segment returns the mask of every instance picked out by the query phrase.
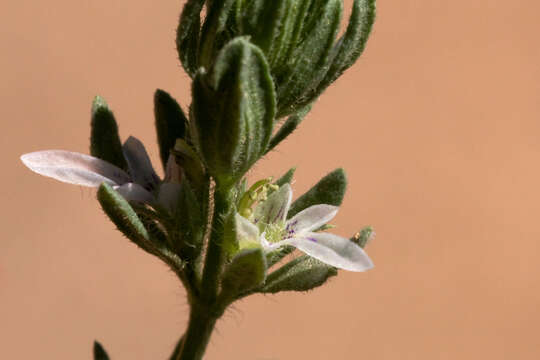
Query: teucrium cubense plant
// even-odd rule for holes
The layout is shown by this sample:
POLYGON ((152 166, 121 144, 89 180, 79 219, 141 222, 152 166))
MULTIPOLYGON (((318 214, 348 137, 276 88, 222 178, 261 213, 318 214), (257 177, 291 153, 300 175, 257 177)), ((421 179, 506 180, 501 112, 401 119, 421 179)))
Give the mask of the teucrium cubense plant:
MULTIPOLYGON (((343 9, 343 0, 187 0, 180 17, 176 41, 180 61, 192 80, 192 104, 186 113, 166 91, 157 90, 154 99, 155 121, 160 157, 165 174, 162 179, 157 175, 142 143, 131 135, 122 143, 115 117, 104 99, 96 97, 92 105, 90 155, 60 150, 38 151, 21 156, 23 163, 35 172, 68 183, 98 188, 97 198, 108 217, 125 236, 142 249, 165 262, 178 277, 186 289, 190 310, 188 327, 171 356, 172 360, 201 359, 217 320, 232 303, 252 294, 310 290, 323 284, 339 270, 366 271, 374 265, 362 249, 373 236, 371 228, 365 228, 350 239, 329 233, 329 222, 336 214, 345 194, 346 178, 342 168, 329 173, 307 192, 294 200, 291 186, 295 169, 290 170, 276 180, 269 178, 248 184, 246 174, 257 161, 290 135, 298 126, 320 94, 358 59, 364 48, 374 20, 375 8, 374 0, 355 0, 348 25, 342 36, 338 37, 343 9), (288 261, 284 258, 296 249, 304 254, 288 261)), ((94 359, 109 359, 107 353, 99 343, 94 344, 94 359)))

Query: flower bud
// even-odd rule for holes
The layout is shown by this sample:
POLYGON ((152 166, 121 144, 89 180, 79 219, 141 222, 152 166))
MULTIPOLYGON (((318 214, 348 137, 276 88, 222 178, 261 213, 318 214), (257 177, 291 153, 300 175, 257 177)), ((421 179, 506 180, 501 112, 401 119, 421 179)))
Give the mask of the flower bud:
POLYGON ((262 51, 244 38, 237 38, 225 46, 218 55, 215 62, 208 73, 200 70, 193 81, 193 89, 192 118, 190 122, 194 143, 198 149, 210 175, 215 179, 218 186, 228 187, 233 185, 266 151, 273 128, 275 111, 275 96, 273 83, 268 70, 268 66, 262 51))

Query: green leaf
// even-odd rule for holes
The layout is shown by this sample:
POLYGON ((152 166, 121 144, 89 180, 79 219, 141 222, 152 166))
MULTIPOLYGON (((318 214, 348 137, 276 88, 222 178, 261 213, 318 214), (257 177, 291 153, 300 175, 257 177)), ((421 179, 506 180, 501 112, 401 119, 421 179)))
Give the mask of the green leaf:
POLYGON ((302 1, 294 0, 281 0, 282 5, 279 9, 282 15, 279 19, 278 25, 274 31, 277 35, 273 40, 272 46, 268 49, 268 57, 273 71, 277 74, 281 73, 281 69, 290 61, 290 56, 292 52, 299 43, 299 39, 303 25, 304 20, 308 13, 309 6, 312 0, 306 0, 302 1))
POLYGON ((251 42, 259 46, 266 56, 271 67, 280 62, 279 55, 288 47, 293 30, 294 20, 300 20, 295 16, 299 10, 298 1, 294 0, 276 0, 272 1, 258 0, 251 1, 237 1, 237 4, 241 4, 245 6, 237 6, 237 21, 239 24, 239 33, 249 35, 251 42))
POLYGON ((207 4, 207 16, 201 30, 201 39, 199 49, 199 66, 207 69, 211 67, 215 58, 215 54, 232 38, 227 32, 227 23, 230 21, 229 17, 232 13, 231 9, 235 0, 222 0, 218 1, 213 1, 207 4))
POLYGON ((192 186, 188 179, 184 179, 181 185, 180 196, 177 212, 175 215, 177 221, 174 229, 169 229, 174 232, 179 241, 176 245, 176 253, 184 260, 189 261, 195 259, 199 255, 202 248, 202 244, 206 228, 206 223, 202 213, 200 205, 195 194, 192 186))
POLYGON ((292 246, 286 245, 288 246, 283 246, 278 249, 268 253, 266 258, 267 260, 268 268, 270 268, 276 264, 280 261, 286 256, 292 253, 296 248, 292 246))
POLYGON ((205 0, 188 0, 184 6, 180 18, 176 36, 176 45, 181 63, 187 73, 192 77, 194 76, 198 68, 198 64, 197 60, 200 32, 200 16, 205 0))
POLYGON ((289 218, 295 215, 299 212, 311 206, 319 204, 325 204, 337 206, 341 205, 345 194, 347 182, 345 173, 343 169, 339 168, 330 173, 323 178, 307 192, 294 201, 288 213, 289 218))
POLYGON ((333 267, 325 264, 311 257, 305 255, 291 261, 268 275, 265 284, 259 292, 266 293, 275 293, 283 291, 308 291, 322 285, 331 277, 337 275, 337 270, 333 267))
POLYGON ((286 64, 291 62, 291 53, 295 48, 301 42, 300 38, 304 20, 307 15, 313 0, 276 0, 272 1, 260 0, 236 0, 235 19, 235 35, 244 35, 250 37, 250 41, 258 46, 263 50, 271 68, 273 74, 281 74, 287 69, 286 64))
POLYGON ((122 146, 118 132, 118 127, 114 115, 103 98, 97 95, 93 101, 91 113, 91 127, 90 150, 91 155, 113 164, 122 169, 127 169, 127 164, 122 152, 122 146))
POLYGON ((155 123, 160 151, 160 156, 164 169, 165 169, 171 150, 173 149, 178 138, 182 139, 185 137, 187 120, 186 116, 177 102, 165 91, 159 89, 155 91, 154 100, 154 105, 155 123))
POLYGON ((147 246, 144 244, 149 241, 149 235, 147 230, 133 209, 124 197, 122 196, 108 184, 104 183, 98 188, 97 197, 104 211, 110 219, 117 227, 119 231, 123 233, 126 237, 142 248, 146 250, 147 246))
POLYGON ((251 248, 242 250, 234 257, 229 265, 225 269, 222 280, 222 288, 220 298, 224 301, 233 299, 240 294, 250 290, 264 283, 266 276, 266 270, 267 266, 264 251, 260 248, 251 248))
POLYGON ((194 149, 183 139, 177 139, 173 150, 177 163, 183 170, 185 175, 187 176, 189 180, 197 189, 202 186, 205 182, 205 171, 202 163, 200 158, 194 149))
POLYGON ((305 108, 294 114, 288 117, 288 118, 285 122, 271 139, 268 146, 266 153, 270 152, 274 148, 294 131, 302 121, 307 114, 310 110, 312 106, 306 106, 305 108))
POLYGON ((310 8, 309 17, 305 20, 306 24, 303 30, 306 34, 304 41, 295 48, 290 57, 291 61, 289 67, 285 73, 279 75, 277 83, 278 113, 277 118, 296 112, 299 108, 294 104, 320 82, 326 71, 329 57, 338 33, 343 7, 342 0, 328 0, 324 1, 316 1, 317 5, 310 8))
POLYGON ((276 185, 280 187, 286 184, 290 184, 292 181, 296 169, 297 168, 293 167, 290 169, 274 183, 276 185))
POLYGON ((208 171, 216 180, 218 186, 232 186, 265 152, 273 129, 275 109, 275 100, 273 84, 264 55, 259 49, 244 38, 237 38, 226 45, 220 52, 210 73, 199 72, 193 81, 193 102, 192 106, 195 137, 208 171))
POLYGON ((309 103, 319 96, 326 88, 345 72, 348 68, 352 66, 362 54, 371 31, 375 18, 376 7, 375 6, 375 0, 354 0, 353 7, 348 26, 346 32, 338 41, 334 47, 333 52, 334 54, 332 62, 327 72, 321 82, 312 91, 306 98, 303 103, 309 103))
POLYGON ((107 353, 100 343, 96 341, 94 341, 93 350, 93 354, 94 360, 108 360, 110 359, 107 353))
POLYGON ((124 235, 135 244, 147 252, 156 256, 170 266, 174 271, 179 272, 184 266, 183 261, 164 244, 160 236, 151 236, 141 220, 135 211, 125 199, 109 185, 103 183, 98 190, 97 197, 103 210, 109 218, 124 235))

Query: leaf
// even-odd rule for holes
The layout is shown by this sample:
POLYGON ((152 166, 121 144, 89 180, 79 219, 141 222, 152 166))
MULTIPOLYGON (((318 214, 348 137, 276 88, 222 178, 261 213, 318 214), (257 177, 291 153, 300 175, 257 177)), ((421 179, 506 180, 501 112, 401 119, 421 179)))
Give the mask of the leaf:
POLYGON ((216 57, 215 55, 230 38, 226 31, 226 26, 229 21, 229 17, 232 13, 231 8, 235 1, 236 0, 222 0, 209 2, 207 6, 207 16, 202 27, 201 34, 201 38, 198 55, 199 67, 210 68, 216 57))
POLYGON ((290 65, 286 72, 279 74, 277 83, 278 113, 277 118, 296 112, 299 108, 294 104, 320 82, 325 73, 331 51, 338 33, 343 7, 342 0, 328 0, 316 2, 318 6, 310 8, 309 17, 305 20, 306 24, 302 30, 306 33, 304 40, 295 48, 290 57, 290 65))
POLYGON ((154 100, 154 105, 155 123, 160 151, 160 156, 164 170, 165 168, 171 151, 174 147, 177 139, 181 139, 185 138, 187 120, 186 116, 177 102, 165 91, 159 89, 155 91, 154 100))
POLYGON ((331 277, 337 275, 337 270, 334 268, 306 255, 304 255, 291 261, 268 275, 267 279, 263 287, 258 291, 264 293, 275 293, 283 291, 308 291, 322 285, 331 277))
POLYGON ((199 72, 193 82, 193 118, 196 141, 209 172, 216 180, 219 186, 232 186, 263 154, 266 149, 273 129, 275 109, 275 100, 273 84, 264 55, 259 49, 244 38, 237 38, 226 45, 219 54, 209 74, 199 72))
POLYGON ((337 206, 341 205, 345 194, 347 182, 345 173, 343 169, 339 168, 330 173, 324 177, 307 192, 294 201, 288 213, 288 218, 290 218, 299 212, 311 206, 319 204, 324 204, 337 206))
POLYGON ((122 152, 122 146, 118 132, 118 127, 114 116, 103 97, 97 96, 93 100, 91 115, 91 126, 90 149, 91 155, 117 166, 122 169, 127 170, 127 164, 122 152))
POLYGON ((222 288, 220 298, 224 301, 227 299, 232 299, 242 293, 250 290, 260 285, 265 281, 267 268, 265 255, 261 248, 251 248, 240 251, 232 260, 225 270, 222 279, 222 288))
POLYGON ((187 73, 192 77, 195 75, 198 67, 197 59, 200 33, 200 16, 205 0, 188 0, 184 6, 180 18, 176 36, 176 45, 181 63, 187 73))
MULTIPOLYGON (((163 244, 164 240, 161 236, 151 236, 145 226, 129 203, 116 191, 109 185, 103 183, 98 190, 97 197, 104 211, 109 218, 124 235, 135 244, 145 251, 154 255, 170 266, 172 270, 178 272, 183 269, 184 265, 183 261, 174 253, 169 248, 163 244)), ((161 235, 157 233, 153 235, 161 235)))
POLYGON ((310 110, 312 106, 306 106, 305 108, 294 114, 288 117, 288 118, 285 122, 271 139, 267 148, 266 153, 270 152, 274 148, 294 131, 302 121, 307 114, 310 110))
POLYGON ((305 103, 310 103, 316 98, 332 83, 354 64, 363 52, 371 31, 375 18, 375 0, 354 0, 353 7, 348 26, 346 32, 338 41, 333 49, 334 57, 323 79, 318 85, 300 104, 305 103))
POLYGON ((94 360, 108 360, 110 359, 107 353, 100 343, 94 340, 93 353, 94 360))
POLYGON ((200 253, 206 225, 205 221, 201 212, 201 208, 190 182, 185 178, 181 185, 178 207, 177 211, 175 215, 176 221, 175 227, 168 230, 175 233, 175 238, 179 240, 176 246, 176 253, 184 260, 189 261, 195 259, 200 253))
POLYGON ((274 184, 280 187, 286 184, 291 184, 296 169, 297 168, 293 167, 287 171, 284 175, 277 180, 274 184))
POLYGON ((144 243, 149 241, 149 236, 148 232, 133 209, 125 199, 108 184, 103 183, 99 188, 97 193, 97 197, 104 211, 111 220, 117 227, 119 231, 123 233, 126 237, 145 250, 148 248, 144 243))
POLYGON ((270 268, 276 264, 280 261, 286 256, 292 253, 295 249, 295 247, 288 245, 284 246, 283 246, 278 249, 271 252, 267 254, 267 260, 268 268, 270 268))

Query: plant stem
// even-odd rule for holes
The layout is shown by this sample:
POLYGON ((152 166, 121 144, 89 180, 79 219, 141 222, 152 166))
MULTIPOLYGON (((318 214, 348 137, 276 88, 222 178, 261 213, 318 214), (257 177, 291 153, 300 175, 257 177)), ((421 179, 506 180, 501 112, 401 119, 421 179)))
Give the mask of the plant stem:
POLYGON ((223 260, 222 248, 223 232, 223 219, 229 213, 231 205, 230 194, 229 189, 225 190, 216 189, 214 196, 214 209, 211 233, 208 245, 202 278, 201 291, 199 296, 194 296, 190 301, 191 308, 188 326, 186 332, 175 350, 176 360, 200 360, 203 356, 216 322, 222 312, 215 304, 219 288, 219 276, 221 271, 223 260))
POLYGON ((216 299, 218 290, 219 283, 218 282, 223 260, 222 247, 224 218, 230 210, 230 197, 229 190, 224 191, 217 188, 214 194, 214 209, 211 233, 208 246, 202 280, 201 296, 200 300, 209 306, 213 305, 216 299))
POLYGON ((181 349, 175 360, 201 360, 204 354, 212 332, 214 328, 217 318, 209 311, 196 305, 192 305, 188 327, 183 339, 181 349))

